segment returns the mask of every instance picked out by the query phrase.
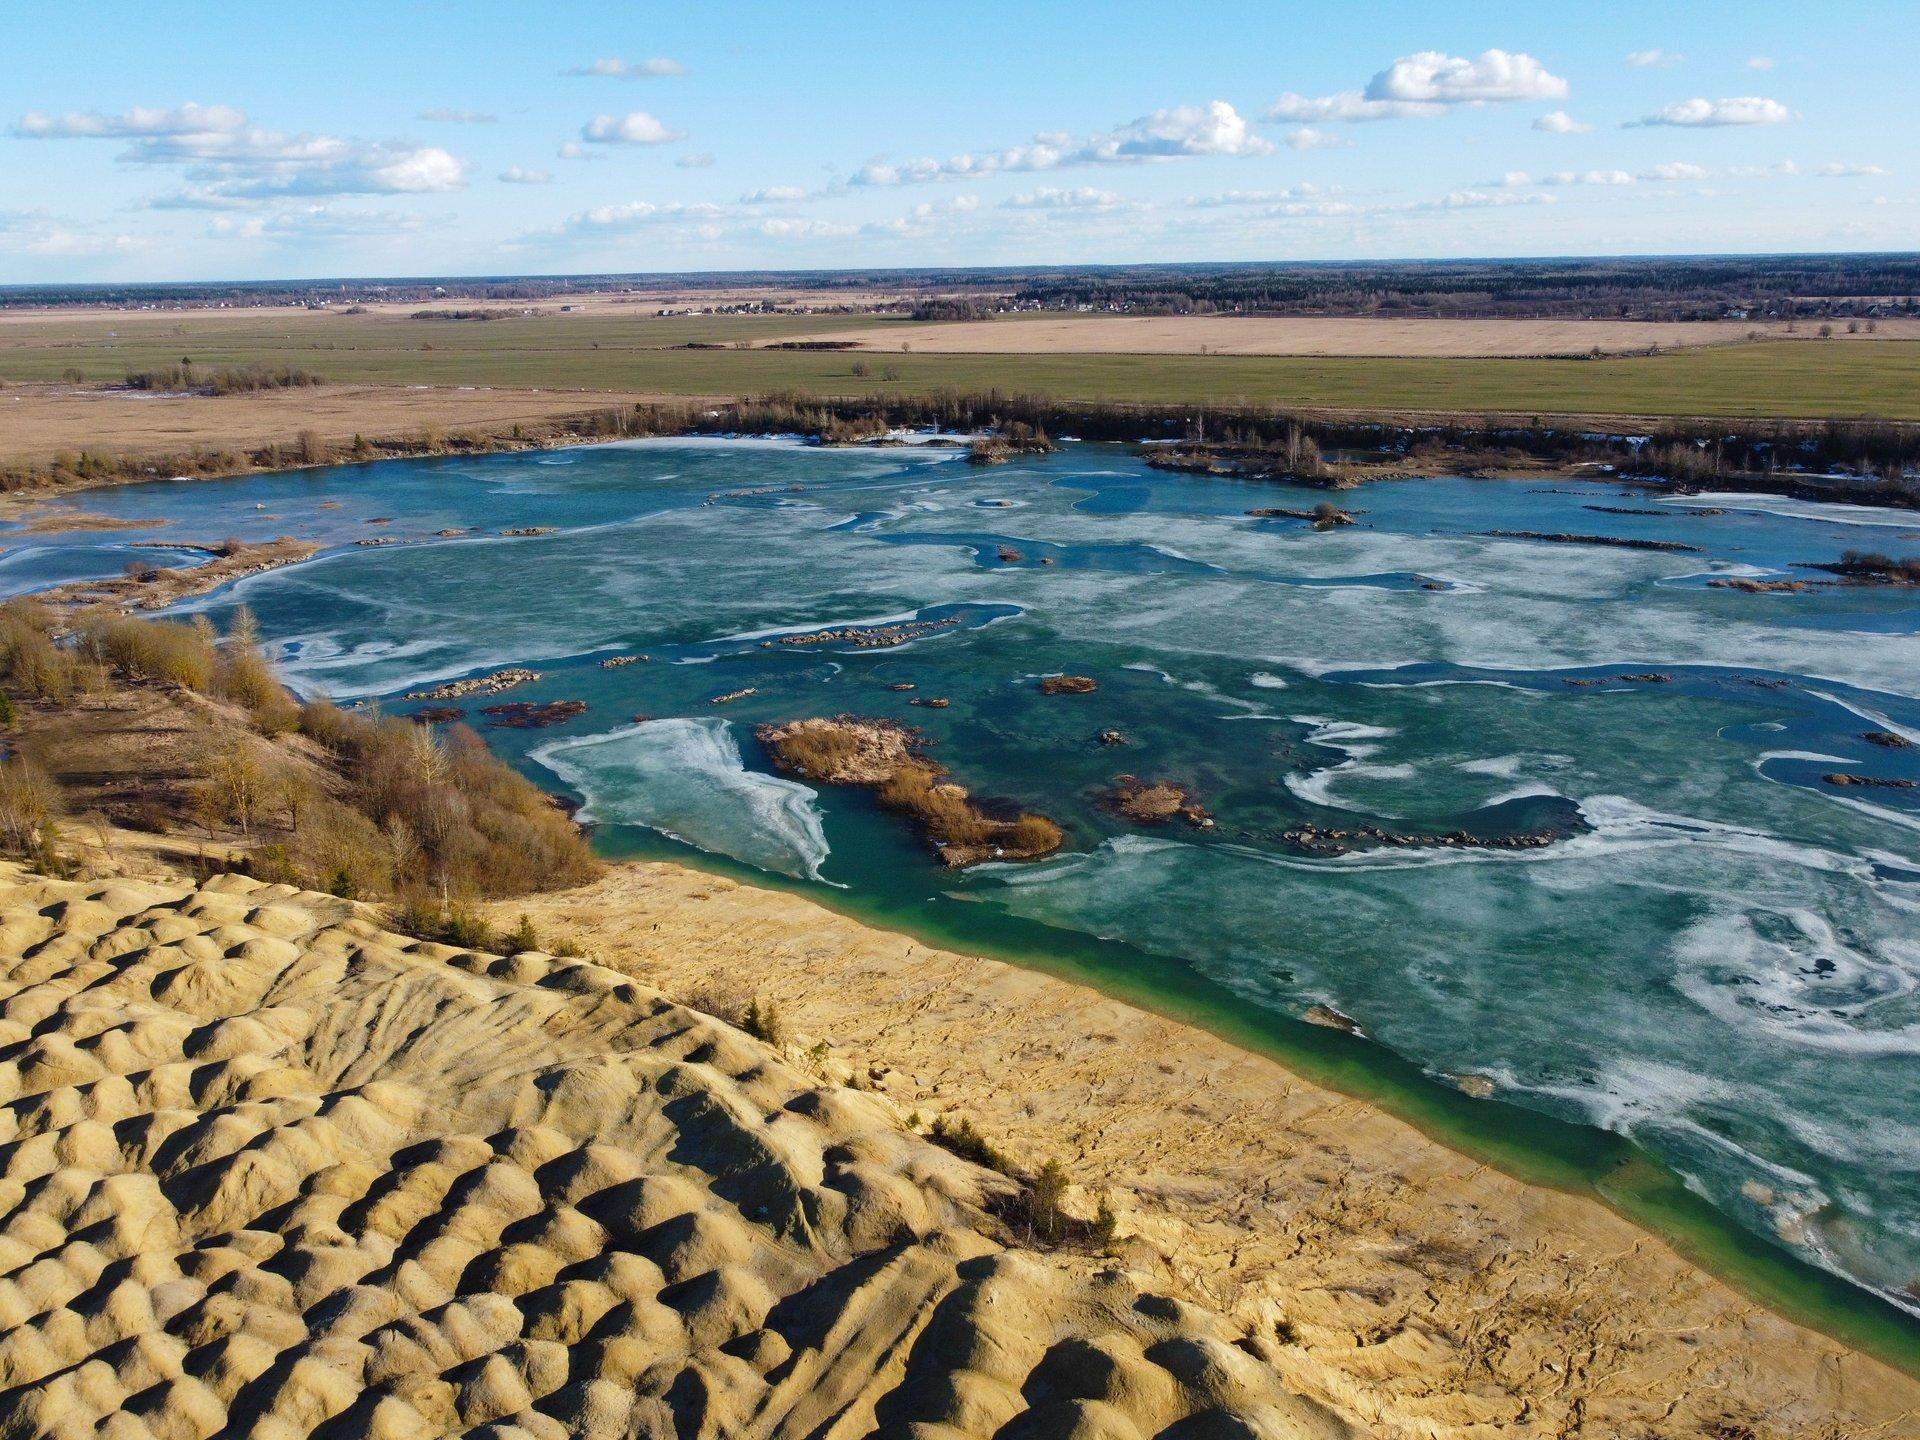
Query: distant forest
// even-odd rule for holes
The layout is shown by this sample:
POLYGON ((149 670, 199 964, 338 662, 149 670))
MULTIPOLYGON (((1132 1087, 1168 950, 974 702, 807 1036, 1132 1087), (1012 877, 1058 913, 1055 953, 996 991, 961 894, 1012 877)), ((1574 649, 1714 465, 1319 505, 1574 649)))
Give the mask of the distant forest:
POLYGON ((1493 261, 1481 260, 1230 267, 1142 266, 1051 274, 1023 283, 1012 298, 1016 308, 1109 310, 1138 314, 1217 314, 1433 316, 1514 316, 1643 319, 1779 319, 1877 316, 1920 312, 1920 254, 1493 261))
POLYGON ((1886 254, 1206 264, 899 270, 792 271, 354 279, 175 284, 0 287, 0 307, 94 305, 144 308, 257 305, 349 307, 362 302, 553 301, 577 294, 620 292, 640 297, 752 288, 777 292, 762 307, 781 308, 783 288, 814 303, 835 292, 877 291, 905 298, 918 319, 965 319, 1016 310, 1082 310, 1145 315, 1217 314, 1782 320, 1873 317, 1920 313, 1920 254, 1886 254))

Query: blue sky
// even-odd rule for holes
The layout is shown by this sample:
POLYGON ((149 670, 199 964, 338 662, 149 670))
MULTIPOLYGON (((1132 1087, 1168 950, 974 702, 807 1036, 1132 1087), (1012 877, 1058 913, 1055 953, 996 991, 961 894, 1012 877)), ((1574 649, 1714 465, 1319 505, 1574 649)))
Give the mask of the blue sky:
POLYGON ((0 114, 0 282, 420 274, 1920 248, 1920 24, 1910 3, 1804 4, 1160 3, 635 4, 460 0, 308 5, 15 3, 0 11, 0 50, 12 63, 0 114))

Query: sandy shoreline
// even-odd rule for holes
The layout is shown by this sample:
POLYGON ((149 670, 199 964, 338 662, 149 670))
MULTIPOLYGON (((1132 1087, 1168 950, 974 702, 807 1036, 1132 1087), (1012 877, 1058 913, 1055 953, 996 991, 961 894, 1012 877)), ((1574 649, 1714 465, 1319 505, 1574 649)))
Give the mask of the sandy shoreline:
POLYGON ((1277 1361, 1289 1386, 1391 1434, 1803 1436, 1920 1434, 1920 1382, 1759 1308, 1595 1201, 1527 1185, 1448 1149, 1371 1105, 1327 1091, 1214 1036, 1042 974, 940 950, 866 926, 803 899, 664 863, 630 862, 588 888, 498 906, 502 920, 529 913, 545 934, 574 936, 601 961, 678 996, 773 1000, 803 1037, 823 1039, 904 1112, 966 1114, 1028 1166, 1059 1157, 1087 1196, 1109 1195, 1135 1240, 1126 1257, 1191 1299, 1291 1337, 1277 1361))

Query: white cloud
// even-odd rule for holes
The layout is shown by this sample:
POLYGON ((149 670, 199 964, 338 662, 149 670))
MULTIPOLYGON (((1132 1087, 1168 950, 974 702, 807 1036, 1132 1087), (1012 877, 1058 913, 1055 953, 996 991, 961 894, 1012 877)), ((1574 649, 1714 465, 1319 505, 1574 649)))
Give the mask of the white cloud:
POLYGON ((1751 57, 1745 62, 1748 69, 1759 71, 1769 71, 1775 68, 1777 62, 1771 57, 1756 55, 1751 57))
POLYGON ((1636 68, 1665 68, 1680 64, 1685 59, 1682 55, 1656 47, 1632 52, 1625 56, 1625 63, 1636 68))
POLYGON ((325 136, 288 136, 274 132, 250 131, 229 138, 235 143, 191 147, 166 140, 151 142, 155 148, 123 156, 147 163, 193 164, 189 174, 208 177, 210 192, 240 199, 357 194, 439 193, 462 189, 466 182, 466 163, 441 148, 343 140, 325 136))
POLYGON ((125 139, 131 143, 118 157, 123 163, 186 168, 202 208, 217 208, 218 202, 280 197, 376 193, 426 193, 456 190, 465 185, 466 164, 445 150, 390 141, 365 141, 320 134, 291 134, 252 126, 244 113, 230 107, 189 104, 171 109, 137 107, 117 116, 78 111, 56 117, 36 111, 26 116, 13 128, 17 137, 37 139, 125 139))
POLYGON ((572 68, 562 73, 571 76, 636 80, 641 79, 682 76, 688 73, 686 67, 678 61, 662 57, 633 61, 604 56, 587 65, 572 68))
POLYGON ((1273 153, 1273 143, 1252 132, 1244 118, 1228 102, 1216 100, 1202 106, 1181 106, 1156 111, 1091 142, 1076 157, 1090 161, 1157 159, 1197 156, 1257 156, 1273 153))
POLYGON ((906 215, 869 223, 861 227, 861 232, 874 235, 901 236, 924 234, 942 221, 977 211, 980 203, 976 196, 962 195, 939 203, 927 202, 914 206, 906 215))
POLYGON ((1349 148, 1354 144, 1351 139, 1333 132, 1308 126, 1302 126, 1288 132, 1283 138, 1283 142, 1291 149, 1298 151, 1327 148, 1349 148))
POLYGON ((1592 169, 1583 172, 1563 171, 1542 176, 1539 183, 1544 185, 1561 186, 1581 185, 1586 186, 1625 186, 1635 184, 1635 177, 1627 172, 1616 169, 1592 169))
POLYGON ((1591 132, 1595 126, 1572 117, 1565 109, 1549 112, 1534 119, 1531 128, 1537 131, 1555 134, 1579 134, 1591 132))
POLYGON ((1512 189, 1536 186, 1565 187, 1573 186, 1622 187, 1642 182, 1655 183, 1676 183, 1700 181, 1710 178, 1711 172, 1704 167, 1686 162, 1667 162, 1641 171, 1636 174, 1619 169, 1591 169, 1583 171, 1558 171, 1534 177, 1526 171, 1508 171, 1497 184, 1503 189, 1512 189))
POLYGON ((1113 191, 1089 187, 1071 188, 1043 187, 1036 190, 1016 195, 1001 202, 1003 208, 1026 210, 1088 210, 1105 211, 1121 208, 1129 203, 1125 198, 1113 191))
POLYGON ((581 139, 588 143, 652 146, 670 143, 684 138, 684 132, 671 130, 649 112, 635 110, 621 116, 599 115, 582 127, 581 139))
POLYGON ((1858 162, 1829 162, 1819 167, 1815 173, 1822 177, 1831 178, 1852 178, 1884 176, 1887 172, 1885 168, 1877 164, 1858 162))
POLYGON ((595 207, 568 216, 555 230, 544 232, 544 238, 571 238, 625 234, 667 224, 709 224, 729 218, 726 208, 708 203, 678 203, 658 204, 643 200, 595 207))
POLYGON ((716 157, 709 152, 686 152, 675 159, 676 167, 684 169, 700 169, 713 167, 716 157))
POLYGON ((1688 162, 1666 162, 1639 173, 1641 179, 1656 182, 1674 183, 1700 181, 1709 178, 1711 172, 1704 167, 1688 162))
POLYGON ((1451 211, 1553 204, 1556 197, 1536 192, 1518 194, 1508 191, 1456 190, 1438 198, 1417 203, 1407 208, 1417 211, 1451 211))
POLYGON ((439 107, 420 111, 416 118, 425 122, 468 124, 490 124, 497 122, 497 116, 491 113, 477 110, 439 107))
POLYGON ((145 208, 155 210, 230 211, 251 209, 256 202, 203 187, 196 187, 160 195, 145 202, 145 208))
POLYGON ((1231 190, 1207 196, 1189 196, 1184 203, 1191 208, 1211 208, 1253 206, 1268 206, 1320 197, 1330 192, 1309 182, 1277 190, 1231 190))
POLYGON ((551 183, 553 178, 551 171, 513 165, 500 172, 497 178, 504 183, 522 185, 542 185, 551 183))
POLYGON ((1433 117, 1447 113, 1449 107, 1437 103, 1375 100, 1367 98, 1361 91, 1352 90, 1325 97, 1308 97, 1292 92, 1285 93, 1264 112, 1263 118, 1270 121, 1355 123, 1392 119, 1433 117))
POLYGON ((1458 106, 1565 98, 1571 91, 1565 80, 1550 73, 1537 59, 1524 53, 1489 49, 1474 60, 1430 50, 1398 59, 1373 77, 1364 90, 1350 90, 1318 98, 1287 92, 1265 112, 1266 120, 1352 123, 1443 115, 1458 106))
POLYGON ((1570 93, 1567 81, 1549 73, 1539 61, 1528 54, 1489 49, 1473 60, 1432 51, 1401 58, 1373 78, 1366 90, 1368 100, 1452 104, 1562 99, 1570 93))
POLYGON ((59 116, 37 111, 28 113, 12 128, 15 137, 36 139, 111 138, 148 139, 235 132, 247 126, 246 114, 229 106, 189 103, 173 108, 135 107, 120 115, 104 115, 97 112, 70 112, 59 116))
POLYGON ((809 192, 803 187, 791 185, 778 185, 758 189, 741 196, 741 204, 750 205, 789 203, 803 201, 809 198, 809 192))
POLYGON ((799 241, 848 237, 858 233, 855 226, 811 218, 772 218, 758 222, 757 232, 771 239, 799 241))
POLYGON ((989 152, 956 154, 944 160, 924 157, 895 162, 877 158, 860 167, 847 183, 856 187, 890 187, 943 181, 977 179, 1000 173, 1041 172, 1072 166, 1155 162, 1207 156, 1250 157, 1274 153, 1274 145, 1252 131, 1243 117, 1226 101, 1214 101, 1202 106, 1183 106, 1160 110, 1082 142, 1060 133, 1037 134, 1029 143, 989 152))
POLYGON ((152 242, 148 238, 129 234, 103 233, 78 227, 37 210, 33 211, 0 211, 0 252, 38 257, 65 259, 138 252, 149 248, 152 242))
POLYGON ((298 243, 341 238, 398 238, 421 230, 427 224, 424 216, 406 212, 339 210, 322 204, 253 215, 214 217, 207 232, 217 239, 279 243, 298 243))
POLYGON ((1786 123, 1794 118, 1793 112, 1779 102, 1770 98, 1749 96, 1717 99, 1696 98, 1674 103, 1638 120, 1627 122, 1628 127, 1722 127, 1786 123))

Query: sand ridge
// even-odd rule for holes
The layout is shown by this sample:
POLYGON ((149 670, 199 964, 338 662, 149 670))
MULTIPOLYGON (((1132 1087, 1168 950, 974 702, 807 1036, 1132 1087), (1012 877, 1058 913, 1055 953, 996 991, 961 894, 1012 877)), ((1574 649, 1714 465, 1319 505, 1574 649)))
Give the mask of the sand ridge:
POLYGON ((203 883, 46 880, 0 865, 0 1434, 25 1437, 414 1436, 819 1436, 1345 1437, 1360 1434, 1328 1405, 1289 1394, 1272 1362, 1278 1340, 1168 1295, 1108 1260, 1015 1249, 983 1206, 1007 1181, 919 1139, 883 1098, 822 1081, 770 1047, 613 969, 531 952, 501 957, 403 938, 352 904, 228 874, 203 883))
POLYGON ((936 948, 864 925, 807 900, 669 864, 627 862, 585 888, 497 906, 502 924, 528 911, 544 932, 575 937, 603 962, 680 995, 722 985, 778 1003, 793 1025, 827 1039, 903 1110, 967 1114, 1028 1167, 1057 1155, 1089 1194, 1107 1194, 1118 1208, 1128 1264, 1152 1272, 1181 1297, 1288 1340, 1273 1360, 1289 1385, 1386 1436, 1614 1440, 1693 1436, 1697 1440, 1884 1440, 1920 1436, 1920 1382, 1755 1305, 1595 1201, 1527 1185, 1448 1149, 1368 1103, 1330 1092, 1214 1036, 1041 973, 936 948))

